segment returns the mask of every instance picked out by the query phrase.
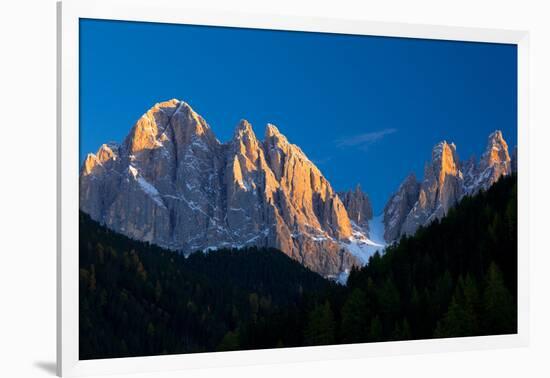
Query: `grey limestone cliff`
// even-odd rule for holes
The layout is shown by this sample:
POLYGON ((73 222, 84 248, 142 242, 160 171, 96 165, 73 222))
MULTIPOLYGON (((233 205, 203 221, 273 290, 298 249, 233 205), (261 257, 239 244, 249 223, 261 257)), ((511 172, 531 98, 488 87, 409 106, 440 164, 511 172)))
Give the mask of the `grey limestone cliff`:
POLYGON ((276 247, 294 259, 324 276, 334 276, 356 264, 356 259, 341 242, 352 235, 351 223, 343 203, 319 170, 296 145, 291 144, 274 125, 267 125, 263 142, 258 140, 250 124, 243 120, 237 126, 231 141, 220 143, 205 120, 186 103, 177 99, 157 104, 145 113, 136 123, 122 144, 105 144, 94 154, 89 154, 83 163, 80 176, 80 208, 94 219, 114 230, 133 238, 187 253, 224 247, 238 248, 251 245, 276 247))

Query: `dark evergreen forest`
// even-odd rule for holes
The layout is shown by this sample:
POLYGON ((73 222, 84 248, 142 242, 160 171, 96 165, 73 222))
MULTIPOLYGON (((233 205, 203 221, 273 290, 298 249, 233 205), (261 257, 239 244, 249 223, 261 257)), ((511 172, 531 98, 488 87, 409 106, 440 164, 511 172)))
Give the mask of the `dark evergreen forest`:
POLYGON ((465 198, 442 219, 387 248, 383 255, 375 254, 364 268, 352 270, 346 287, 327 280, 275 249, 253 248, 192 254, 188 257, 150 244, 134 241, 107 229, 92 220, 85 213, 80 213, 80 359, 87 359, 332 344, 516 333, 517 326, 517 178, 512 176, 502 178, 487 191, 465 198))

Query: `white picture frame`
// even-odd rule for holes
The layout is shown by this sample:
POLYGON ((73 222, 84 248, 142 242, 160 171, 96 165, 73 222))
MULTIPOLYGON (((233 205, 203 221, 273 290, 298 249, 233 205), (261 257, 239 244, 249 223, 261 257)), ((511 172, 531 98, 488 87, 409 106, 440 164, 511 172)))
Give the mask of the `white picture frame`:
POLYGON ((528 207, 529 161, 528 102, 528 60, 529 38, 526 31, 499 30, 373 22, 353 20, 294 17, 271 14, 255 14, 193 10, 183 8, 178 0, 151 1, 139 0, 112 0, 108 2, 89 1, 65 1, 58 3, 57 135, 57 375, 72 376, 167 371, 205 367, 239 366, 244 365, 334 359, 342 359, 389 355, 474 350, 526 346, 529 340, 528 207), (363 35, 516 44, 518 49, 518 172, 518 217, 518 333, 514 335, 486 336, 451 339, 424 340, 245 351, 92 360, 80 361, 78 355, 78 239, 79 141, 79 18, 202 25, 363 35))

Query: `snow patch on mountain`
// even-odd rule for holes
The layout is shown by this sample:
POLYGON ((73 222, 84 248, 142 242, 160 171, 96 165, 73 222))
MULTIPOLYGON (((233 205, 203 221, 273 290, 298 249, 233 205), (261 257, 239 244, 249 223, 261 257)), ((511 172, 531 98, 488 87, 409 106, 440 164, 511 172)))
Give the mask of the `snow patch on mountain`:
POLYGON ((132 177, 138 184, 141 190, 147 194, 157 205, 161 207, 166 208, 166 207, 162 200, 161 195, 155 186, 150 183, 144 178, 141 175, 137 169, 134 166, 130 165, 128 167, 128 171, 132 177))
POLYGON ((151 184, 146 180, 142 177, 141 176, 137 178, 137 181, 143 191, 147 193, 155 202, 161 206, 164 206, 160 197, 160 194, 156 188, 156 187, 151 184))
POLYGON ((352 236, 347 241, 342 243, 342 246, 346 248, 351 253, 358 258, 360 262, 365 266, 368 262, 370 257, 374 255, 377 251, 382 253, 386 247, 386 243, 384 239, 384 232, 383 213, 369 220, 369 230, 368 234, 361 228, 352 222, 353 232, 352 236))

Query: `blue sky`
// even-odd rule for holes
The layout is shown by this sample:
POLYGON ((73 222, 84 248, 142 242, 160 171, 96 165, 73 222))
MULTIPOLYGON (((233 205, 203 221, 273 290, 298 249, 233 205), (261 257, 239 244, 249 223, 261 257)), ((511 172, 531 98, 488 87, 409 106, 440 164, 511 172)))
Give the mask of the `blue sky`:
POLYGON ((517 144, 517 51, 515 45, 494 44, 278 31, 93 20, 80 20, 80 159, 107 141, 122 141, 138 118, 155 103, 173 98, 184 100, 206 119, 219 139, 224 142, 230 139, 236 124, 243 118, 250 121, 258 137, 262 140, 266 123, 272 123, 315 162, 336 190, 345 190, 359 183, 371 198, 376 212, 381 211, 388 198, 408 173, 413 172, 421 179, 425 162, 430 159, 432 146, 442 140, 455 141, 460 158, 465 159, 484 150, 488 134, 499 128, 511 147, 517 144))

